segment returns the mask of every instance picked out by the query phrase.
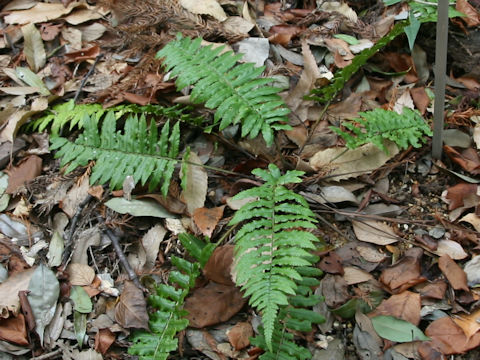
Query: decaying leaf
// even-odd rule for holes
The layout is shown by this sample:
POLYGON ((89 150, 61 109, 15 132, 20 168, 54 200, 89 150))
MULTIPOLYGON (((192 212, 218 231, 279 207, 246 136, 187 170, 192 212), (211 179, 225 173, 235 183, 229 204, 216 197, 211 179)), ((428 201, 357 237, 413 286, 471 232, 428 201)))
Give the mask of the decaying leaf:
POLYGON ((231 269, 233 261, 234 247, 233 245, 224 245, 216 248, 205 265, 203 271, 206 278, 221 284, 226 285, 233 286, 234 284, 231 277, 231 269))
POLYGON ((447 355, 463 353, 480 345, 480 333, 476 333, 468 339, 461 327, 458 326, 450 317, 446 316, 432 322, 425 330, 425 334, 431 338, 434 346, 444 354, 447 355))
POLYGON ((246 322, 238 322, 234 327, 227 331, 227 336, 231 345, 236 349, 234 350, 240 350, 250 345, 250 339, 253 335, 253 329, 250 323, 246 322))
POLYGON ((221 220, 225 206, 221 206, 220 207, 216 207, 210 209, 203 207, 195 209, 193 213, 193 220, 203 235, 211 237, 214 230, 220 220, 221 220))
POLYGON ((456 290, 462 290, 469 291, 469 288, 467 284, 467 277, 465 272, 454 262, 450 256, 446 254, 447 255, 443 255, 439 258, 438 265, 440 269, 444 275, 448 280, 451 286, 456 290))
POLYGON ((28 63, 31 69, 36 73, 45 65, 46 61, 46 53, 44 47, 43 41, 40 33, 33 23, 30 23, 22 27, 22 31, 24 38, 24 53, 26 57, 28 63))
POLYGON ((420 294, 407 291, 405 291, 397 295, 393 295, 389 298, 382 301, 382 303, 368 316, 372 317, 380 315, 389 315, 409 322, 415 325, 418 325, 420 321, 420 317, 421 303, 420 294))
POLYGON ((386 245, 394 243, 398 241, 398 239, 393 230, 389 225, 376 221, 352 221, 352 223, 355 234, 359 240, 380 245, 386 245))
POLYGON ((194 164, 201 164, 201 161, 197 154, 191 152, 189 156, 189 164, 182 164, 182 172, 183 176, 186 176, 186 188, 182 193, 182 197, 187 206, 187 209, 190 214, 194 213, 195 209, 202 208, 204 205, 207 193, 208 185, 208 176, 206 171, 201 165, 191 165, 194 164))
POLYGON ((125 281, 123 290, 121 294, 118 302, 115 308, 115 319, 122 327, 129 328, 148 329, 148 322, 147 305, 142 290, 136 287, 132 281, 125 281))
POLYGON ((219 21, 224 21, 228 18, 223 9, 217 1, 218 0, 205 0, 201 1, 189 0, 181 0, 180 3, 184 8, 191 12, 195 14, 200 14, 209 15, 213 17, 219 21))
POLYGON ((24 185, 35 178, 41 174, 42 168, 42 158, 41 157, 33 155, 23 159, 17 166, 5 172, 9 175, 9 183, 5 193, 10 194, 15 193, 18 188, 24 185))

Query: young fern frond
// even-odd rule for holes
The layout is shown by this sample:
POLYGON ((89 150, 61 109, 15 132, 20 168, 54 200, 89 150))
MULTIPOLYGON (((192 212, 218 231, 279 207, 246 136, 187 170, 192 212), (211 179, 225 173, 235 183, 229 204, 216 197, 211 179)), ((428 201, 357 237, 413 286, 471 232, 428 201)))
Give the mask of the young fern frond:
POLYGON ((249 136, 253 139, 261 132, 267 144, 273 144, 273 130, 290 129, 286 115, 290 112, 278 94, 281 89, 267 86, 273 79, 265 78, 259 78, 265 67, 255 67, 253 63, 236 64, 243 55, 235 55, 231 50, 223 53, 224 47, 212 48, 212 46, 201 47, 201 38, 192 39, 178 35, 176 40, 169 43, 157 53, 157 58, 162 58, 167 71, 171 71, 171 76, 176 78, 176 85, 179 90, 192 85, 191 100, 195 103, 205 103, 206 108, 217 109, 214 116, 215 122, 220 124, 220 131, 230 125, 240 123, 242 137, 249 136))
POLYGON ((97 123, 108 113, 113 112, 116 119, 119 119, 127 114, 141 114, 158 116, 162 116, 168 119, 188 122, 201 123, 203 119, 192 117, 184 112, 189 109, 178 105, 170 107, 165 107, 151 104, 143 106, 132 104, 119 105, 108 109, 104 109, 101 104, 81 104, 77 105, 71 100, 65 103, 54 105, 52 108, 45 111, 45 115, 32 122, 28 127, 33 130, 43 131, 50 125, 50 133, 55 136, 68 124, 71 131, 76 125, 79 129, 83 129, 83 121, 86 116, 96 119, 97 123))
POLYGON ((51 150, 58 150, 54 157, 61 158, 61 166, 69 164, 66 170, 67 173, 80 166, 86 166, 92 159, 96 162, 90 178, 91 183, 98 183, 103 184, 109 182, 112 189, 121 188, 126 176, 131 175, 136 182, 140 182, 143 186, 148 180, 150 192, 161 183, 161 192, 166 197, 179 152, 180 132, 178 121, 170 130, 169 120, 165 123, 159 134, 155 122, 151 121, 148 127, 145 116, 129 115, 126 120, 123 132, 116 130, 116 120, 113 112, 109 112, 104 119, 101 132, 98 132, 97 120, 87 115, 83 118, 84 131, 74 142, 62 137, 51 137, 51 150))
POLYGON ((297 171, 290 171, 283 175, 275 164, 269 164, 269 171, 261 169, 255 169, 252 173, 266 181, 262 186, 246 190, 236 195, 233 199, 242 199, 256 196, 257 200, 242 206, 235 214, 230 223, 232 225, 242 222, 246 222, 235 235, 235 255, 234 268, 237 275, 236 282, 245 291, 244 296, 250 296, 249 304, 261 312, 266 347, 269 351, 273 351, 275 325, 280 310, 289 305, 289 298, 297 295, 298 284, 303 278, 299 270, 312 265, 310 251, 315 250, 318 239, 305 229, 314 228, 315 218, 307 203, 303 197, 286 188, 284 184, 301 182, 299 176, 304 173, 297 171))
POLYGON ((191 263, 178 257, 172 256, 171 260, 173 265, 180 271, 172 271, 169 275, 168 284, 161 284, 156 287, 156 295, 148 296, 148 303, 157 310, 150 314, 150 318, 149 322, 150 332, 143 330, 135 332, 132 337, 133 345, 129 348, 128 353, 132 355, 138 355, 140 360, 166 360, 170 352, 176 350, 178 345, 177 333, 185 329, 188 325, 188 321, 185 317, 187 313, 183 308, 184 300, 190 290, 195 284, 195 280, 200 273, 198 263, 191 263))
POLYGON ((359 114, 362 118, 355 119, 354 122, 343 122, 342 125, 353 133, 353 135, 343 131, 336 127, 329 127, 335 132, 341 136, 346 142, 348 148, 353 149, 370 142, 388 154, 388 151, 384 144, 384 140, 389 140, 395 142, 400 148, 405 149, 411 145, 416 148, 420 147, 424 135, 432 136, 432 131, 417 111, 404 107, 402 114, 392 111, 388 111, 380 108, 367 112, 360 112, 359 114))

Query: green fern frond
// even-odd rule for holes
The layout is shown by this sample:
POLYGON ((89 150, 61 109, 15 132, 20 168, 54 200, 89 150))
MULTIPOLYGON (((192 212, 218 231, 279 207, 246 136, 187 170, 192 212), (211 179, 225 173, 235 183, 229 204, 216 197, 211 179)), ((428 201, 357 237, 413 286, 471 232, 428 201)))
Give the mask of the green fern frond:
POLYGON ((304 230, 315 226, 315 218, 307 203, 303 197, 284 187, 287 183, 299 183, 302 172, 298 171, 290 171, 283 175, 275 164, 269 164, 269 170, 255 169, 252 173, 266 181, 262 186, 246 190, 236 195, 233 199, 241 199, 249 197, 258 197, 256 201, 246 204, 236 212, 230 223, 231 225, 246 222, 237 233, 235 237, 235 271, 237 275, 236 282, 245 291, 244 296, 250 296, 249 303, 261 312, 266 347, 269 351, 273 350, 275 327, 279 312, 289 304, 289 298, 297 295, 298 283, 303 279, 299 269, 311 266, 312 262, 310 251, 315 250, 318 239, 312 234, 304 230))
POLYGON ((74 142, 62 137, 51 137, 51 150, 58 150, 54 157, 61 158, 61 166, 69 164, 66 170, 67 173, 80 166, 86 166, 92 159, 96 162, 90 178, 91 183, 98 183, 103 184, 109 182, 111 188, 116 189, 121 188, 126 176, 131 176, 143 185, 148 181, 150 192, 162 182, 161 191, 164 196, 167 194, 179 151, 180 134, 179 121, 170 129, 169 120, 165 124, 159 134, 155 122, 151 121, 148 127, 145 116, 129 115, 126 120, 123 132, 116 130, 116 120, 113 112, 109 112, 104 119, 101 132, 99 134, 96 119, 87 115, 83 118, 84 132, 74 142))
POLYGON ((217 245, 218 244, 204 242, 193 235, 188 233, 179 233, 178 237, 181 243, 188 253, 194 257, 199 263, 202 268, 204 267, 217 245))
POLYGON ((416 148, 420 147, 424 135, 431 136, 433 132, 417 111, 404 107, 402 114, 392 111, 388 111, 380 108, 367 112, 360 112, 359 115, 363 118, 358 118, 351 122, 343 122, 342 125, 353 133, 351 134, 343 131, 336 127, 329 127, 335 132, 341 136, 346 142, 348 148, 353 149, 370 142, 388 154, 388 151, 384 144, 384 140, 389 140, 395 142, 400 148, 405 149, 410 145, 416 148))
POLYGON ((243 55, 236 55, 231 51, 223 52, 224 47, 201 46, 201 38, 192 39, 178 35, 176 40, 169 43, 157 53, 157 57, 163 59, 167 71, 171 71, 171 76, 176 78, 176 86, 180 90, 188 86, 194 85, 191 95, 191 100, 195 103, 205 103, 206 108, 217 109, 214 116, 215 122, 220 124, 220 131, 232 124, 241 123, 241 137, 249 135, 252 139, 261 132, 267 144, 273 144, 273 130, 290 129, 286 124, 288 120, 286 116, 290 111, 278 95, 280 89, 267 86, 273 79, 265 78, 259 78, 265 67, 255 67, 253 63, 236 64, 243 55))
POLYGON ((198 263, 193 264, 183 259, 173 256, 171 259, 173 265, 178 269, 170 273, 168 281, 170 285, 162 284, 156 287, 156 295, 149 296, 148 301, 151 306, 157 310, 150 315, 149 326, 150 332, 143 330, 135 332, 132 337, 133 345, 128 349, 128 353, 132 355, 138 355, 141 360, 166 360, 170 352, 176 350, 178 346, 178 341, 176 334, 185 329, 188 325, 188 320, 185 318, 186 312, 183 308, 184 300, 195 283, 195 280, 200 273, 198 263))
POLYGON ((178 120, 199 125, 203 120, 198 117, 193 117, 184 112, 190 108, 177 105, 170 107, 166 107, 150 104, 145 106, 141 106, 134 104, 129 104, 119 105, 105 110, 100 104, 82 104, 76 105, 73 100, 64 103, 55 105, 50 109, 46 110, 45 115, 37 119, 28 125, 31 130, 43 131, 50 126, 50 132, 53 136, 58 135, 60 131, 68 124, 71 131, 76 125, 79 129, 83 129, 83 121, 86 116, 93 118, 99 123, 102 118, 108 113, 112 112, 117 120, 128 114, 140 114, 160 116, 173 120, 178 120))

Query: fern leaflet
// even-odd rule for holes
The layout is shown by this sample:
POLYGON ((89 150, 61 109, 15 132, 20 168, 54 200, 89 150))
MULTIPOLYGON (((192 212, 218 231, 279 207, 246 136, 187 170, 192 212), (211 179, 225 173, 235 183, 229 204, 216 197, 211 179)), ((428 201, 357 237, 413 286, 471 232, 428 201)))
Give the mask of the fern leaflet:
POLYGON ((220 131, 232 124, 241 123, 241 137, 249 135, 252 139, 261 132, 267 144, 273 144, 273 130, 290 129, 286 124, 288 120, 286 116, 290 111, 278 95, 280 89, 267 86, 273 80, 268 78, 259 78, 265 67, 255 67, 253 63, 236 64, 243 55, 235 55, 232 51, 222 52, 225 47, 212 48, 212 46, 201 47, 201 37, 194 40, 178 35, 176 40, 169 43, 157 53, 157 57, 163 59, 167 71, 171 71, 171 75, 176 78, 176 86, 180 90, 188 86, 195 85, 191 95, 191 100, 195 103, 205 103, 206 108, 217 109, 214 117, 215 123, 220 123, 220 131))
POLYGON ((302 280, 302 276, 299 272, 299 268, 311 266, 311 257, 309 252, 316 249, 315 243, 319 240, 313 235, 303 229, 314 228, 315 218, 307 203, 303 197, 286 188, 284 184, 301 182, 299 176, 304 173, 297 171, 290 171, 283 175, 275 164, 269 164, 269 171, 261 169, 256 169, 251 172, 265 180, 265 184, 257 188, 248 189, 236 195, 233 199, 242 199, 255 196, 259 199, 243 206, 236 212, 230 223, 231 225, 246 221, 236 235, 235 256, 234 266, 237 275, 236 282, 245 292, 244 296, 250 296, 249 303, 261 312, 266 346, 270 352, 272 348, 276 320, 281 309, 289 305, 289 297, 297 295, 297 282, 302 280))
POLYGON ((193 264, 183 259, 172 256, 171 261, 179 271, 172 271, 169 275, 168 281, 171 285, 161 284, 156 287, 156 295, 149 296, 148 301, 151 306, 157 310, 150 315, 149 325, 151 332, 143 330, 135 332, 132 337, 133 345, 129 348, 128 353, 132 355, 138 355, 141 360, 166 360, 170 352, 176 350, 178 346, 178 339, 175 337, 177 333, 185 329, 188 325, 188 320, 184 318, 187 312, 183 308, 184 299, 195 284, 195 280, 200 273, 198 263, 193 264))
POLYGON ((424 121, 420 114, 416 111, 404 107, 402 114, 392 111, 388 111, 380 108, 367 112, 360 112, 359 114, 362 118, 355 119, 354 122, 343 122, 342 125, 353 133, 353 135, 343 131, 336 127, 329 127, 335 132, 341 136, 346 142, 348 148, 353 149, 370 142, 388 154, 388 151, 384 144, 384 140, 390 140, 394 142, 401 148, 406 149, 410 145, 417 148, 421 146, 422 136, 425 135, 431 136, 432 132, 430 128, 424 121))
POLYGON ((173 173, 179 151, 180 134, 179 121, 170 130, 169 120, 165 123, 159 135, 155 122, 151 121, 148 128, 145 116, 130 115, 126 120, 123 133, 116 130, 116 120, 113 112, 108 112, 103 122, 101 133, 98 132, 96 119, 85 114, 83 119, 84 131, 74 142, 62 137, 51 137, 51 150, 58 150, 55 157, 62 157, 61 166, 70 163, 66 170, 67 173, 78 167, 87 165, 89 161, 95 160, 97 164, 92 168, 91 183, 110 183, 111 188, 116 189, 121 187, 126 176, 132 175, 136 183, 140 181, 143 186, 149 180, 149 191, 154 190, 161 181, 161 193, 166 196, 173 173))

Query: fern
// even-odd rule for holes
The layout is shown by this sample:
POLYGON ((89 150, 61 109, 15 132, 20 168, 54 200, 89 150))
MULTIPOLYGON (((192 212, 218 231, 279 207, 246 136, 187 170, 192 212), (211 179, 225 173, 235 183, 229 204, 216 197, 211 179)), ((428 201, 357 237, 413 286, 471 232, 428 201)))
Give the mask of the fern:
POLYGON ((109 182, 112 189, 121 188, 125 177, 129 175, 133 176, 135 182, 140 182, 143 186, 148 180, 150 192, 162 181, 161 190, 162 194, 166 196, 173 173, 179 151, 180 133, 178 121, 170 130, 170 124, 168 120, 161 130, 159 137, 156 123, 152 120, 148 128, 145 116, 130 115, 126 120, 123 133, 116 130, 116 120, 113 112, 109 112, 103 121, 101 133, 98 133, 97 120, 92 116, 84 115, 83 124, 85 128, 83 133, 74 142, 62 137, 51 137, 51 150, 58 150, 55 157, 62 157, 61 166, 70 163, 66 170, 67 173, 80 166, 86 166, 92 159, 96 161, 90 179, 91 183, 105 183, 109 182))
POLYGON ((184 248, 197 260, 202 268, 204 267, 217 245, 213 243, 206 243, 199 239, 193 235, 186 233, 180 233, 178 236, 179 239, 184 248))
POLYGON ((185 317, 187 313, 183 308, 184 299, 188 294, 190 289, 193 288, 196 279, 200 273, 198 263, 193 264, 183 259, 173 256, 171 259, 173 265, 179 270, 170 272, 168 281, 171 285, 161 284, 156 287, 156 295, 149 296, 148 303, 157 310, 150 314, 150 318, 149 322, 150 332, 143 330, 135 332, 132 337, 133 345, 129 348, 128 353, 132 355, 137 355, 143 360, 166 360, 170 352, 176 350, 178 346, 178 341, 176 334, 185 329, 188 325, 188 321, 185 317))
POLYGON ((271 353, 273 349, 275 325, 280 310, 289 305, 289 298, 297 295, 298 282, 302 280, 302 276, 299 272, 299 268, 312 266, 312 261, 309 252, 316 249, 315 243, 319 240, 313 235, 303 229, 314 228, 314 215, 303 197, 286 188, 284 184, 301 182, 299 176, 304 173, 297 171, 290 171, 283 175, 274 164, 269 164, 269 171, 256 169, 251 172, 265 180, 265 184, 259 187, 246 190, 236 195, 233 199, 242 199, 253 197, 259 198, 243 206, 235 214, 230 223, 235 224, 246 222, 236 234, 235 261, 236 283, 240 285, 245 292, 244 296, 250 296, 249 303, 261 312, 266 347, 271 353))
POLYGON ((389 111, 379 108, 372 111, 358 113, 362 118, 355 119, 354 122, 343 122, 342 125, 353 133, 353 135, 343 131, 336 127, 329 127, 344 139, 348 148, 353 149, 370 142, 388 154, 388 151, 384 144, 384 140, 389 140, 394 142, 401 148, 405 149, 410 145, 417 148, 421 146, 422 136, 425 135, 431 136, 432 132, 430 128, 424 121, 418 112, 404 107, 401 115, 393 111, 389 111))
POLYGON ((141 106, 134 104, 129 104, 119 105, 105 110, 100 104, 81 104, 77 105, 71 100, 62 104, 58 104, 47 110, 43 116, 30 123, 29 128, 33 130, 43 131, 50 126, 50 133, 55 136, 68 124, 70 130, 76 126, 81 129, 83 126, 83 121, 86 116, 93 118, 98 122, 107 114, 112 112, 117 120, 128 114, 140 114, 162 116, 172 120, 172 119, 188 122, 192 122, 198 125, 204 120, 198 117, 192 117, 184 112, 190 108, 179 106, 165 107, 158 105, 151 105, 141 106))
POLYGON ((215 123, 220 123, 220 131, 232 124, 241 123, 241 136, 255 137, 261 132, 267 144, 270 145, 273 141, 273 130, 290 129, 285 123, 289 120, 285 117, 289 112, 284 103, 277 94, 281 89, 265 86, 273 81, 268 78, 259 78, 265 67, 256 67, 251 63, 235 65, 242 55, 236 55, 229 51, 222 53, 224 47, 211 48, 213 46, 201 47, 201 37, 194 40, 178 35, 176 40, 169 43, 157 53, 157 57, 163 59, 167 71, 171 71, 171 75, 176 78, 176 86, 180 90, 188 86, 195 85, 191 93, 191 98, 194 103, 205 103, 206 108, 217 109, 214 117, 215 123))

